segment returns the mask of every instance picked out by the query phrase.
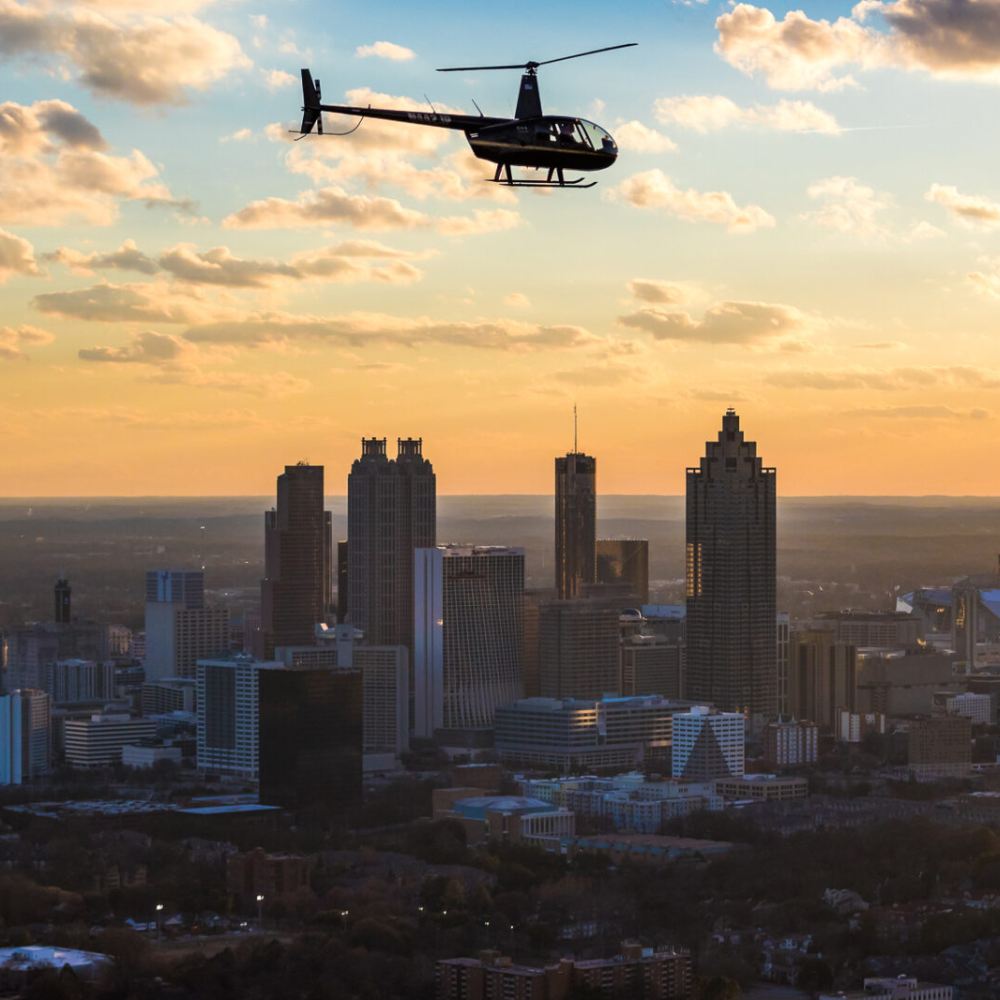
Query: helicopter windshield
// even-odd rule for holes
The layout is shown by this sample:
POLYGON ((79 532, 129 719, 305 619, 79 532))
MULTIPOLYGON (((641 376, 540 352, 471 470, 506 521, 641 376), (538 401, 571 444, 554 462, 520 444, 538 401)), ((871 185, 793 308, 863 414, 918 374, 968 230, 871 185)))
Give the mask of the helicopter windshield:
POLYGON ((616 146, 614 141, 610 134, 602 128, 594 123, 581 119, 578 123, 587 136, 594 149, 598 151, 603 151, 612 152, 616 150, 616 146))

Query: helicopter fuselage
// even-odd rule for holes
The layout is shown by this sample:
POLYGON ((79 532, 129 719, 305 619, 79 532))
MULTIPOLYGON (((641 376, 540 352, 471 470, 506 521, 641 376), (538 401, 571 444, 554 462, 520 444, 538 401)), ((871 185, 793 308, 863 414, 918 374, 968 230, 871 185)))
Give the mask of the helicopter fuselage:
POLYGON ((618 150, 612 137, 601 127, 581 119, 563 116, 544 115, 536 118, 517 119, 477 129, 466 130, 466 136, 475 157, 498 164, 543 169, 565 169, 583 171, 598 171, 609 167, 617 160, 618 150))

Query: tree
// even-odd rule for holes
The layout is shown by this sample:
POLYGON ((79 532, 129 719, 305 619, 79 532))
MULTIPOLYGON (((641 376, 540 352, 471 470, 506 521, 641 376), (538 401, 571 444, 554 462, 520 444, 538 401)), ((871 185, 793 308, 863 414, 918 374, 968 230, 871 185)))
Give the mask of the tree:
POLYGON ((738 1000, 742 995, 741 987, 735 980, 721 976, 716 976, 702 982, 700 986, 699 1000, 738 1000))

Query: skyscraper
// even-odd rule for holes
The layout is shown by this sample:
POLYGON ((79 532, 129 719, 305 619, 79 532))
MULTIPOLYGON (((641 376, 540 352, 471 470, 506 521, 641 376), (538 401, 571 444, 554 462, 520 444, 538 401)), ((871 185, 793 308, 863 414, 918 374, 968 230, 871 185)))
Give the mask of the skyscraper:
POLYGON ((518 700, 522 694, 521 667, 523 652, 524 549, 495 546, 443 546, 415 550, 415 735, 430 738, 440 731, 465 734, 492 729, 496 707, 518 700))
POLYGON ((385 439, 367 438, 362 440, 362 456, 354 462, 348 479, 348 614, 351 625, 363 632, 367 642, 377 645, 403 645, 412 650, 413 636, 413 553, 416 548, 434 547, 436 540, 436 480, 431 463, 422 456, 422 439, 397 439, 397 459, 388 459, 385 439))
POLYGON ((615 605, 597 600, 567 600, 544 603, 540 610, 539 690, 542 697, 555 698, 599 699, 606 695, 618 693, 620 688, 619 653, 619 613, 615 605))
POLYGON ((755 726, 775 714, 777 708, 776 565, 776 469, 764 467, 753 442, 745 441, 735 410, 728 409, 716 442, 708 442, 699 467, 687 469, 686 528, 687 639, 686 698, 710 703, 725 711, 749 711, 755 726))
POLYGON ((275 647, 313 643, 315 625, 326 620, 332 605, 332 516, 324 510, 324 467, 300 463, 286 468, 277 480, 277 507, 265 513, 265 577, 261 584, 262 642, 261 655, 271 658, 275 647))
POLYGON ((198 658, 224 655, 229 649, 229 614, 227 608, 207 607, 204 603, 204 574, 200 571, 168 570, 153 570, 146 573, 145 640, 144 667, 147 680, 152 681, 166 678, 195 676, 198 658))
POLYGON ((595 583, 596 565, 596 458, 574 451, 555 460, 555 571, 558 596, 563 599, 580 597, 583 585, 595 583))
POLYGON ((262 803, 296 809, 320 805, 340 809, 359 803, 362 795, 363 689, 361 670, 350 668, 322 669, 293 669, 265 670, 259 673, 259 797, 262 803))
POLYGON ((649 600, 649 542, 644 539, 599 539, 596 543, 596 566, 595 575, 597 584, 612 585, 626 585, 630 595, 639 605, 647 604, 649 600))
POLYGON ((50 761, 51 705, 47 693, 31 689, 19 689, 0 696, 0 785, 17 785, 48 773, 50 761))
POLYGON ((68 625, 71 621, 71 588, 68 580, 64 577, 60 577, 56 582, 54 589, 54 623, 61 625, 68 625))

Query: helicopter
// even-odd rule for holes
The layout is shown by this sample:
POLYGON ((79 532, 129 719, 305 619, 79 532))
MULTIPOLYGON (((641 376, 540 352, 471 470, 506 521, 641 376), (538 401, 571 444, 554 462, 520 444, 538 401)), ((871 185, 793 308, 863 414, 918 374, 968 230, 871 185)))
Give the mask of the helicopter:
POLYGON ((358 117, 358 123, 348 131, 328 134, 348 135, 357 130, 366 118, 400 122, 463 131, 475 157, 497 164, 494 176, 486 180, 512 187, 591 188, 597 181, 585 182, 585 178, 566 179, 564 170, 591 172, 606 169, 617 160, 618 148, 612 136, 601 126, 579 117, 543 114, 537 76, 539 67, 599 53, 635 46, 634 42, 596 49, 548 60, 505 65, 439 68, 437 72, 470 72, 517 69, 523 71, 514 118, 486 117, 476 103, 479 116, 438 113, 432 104, 429 112, 322 104, 320 80, 314 80, 309 69, 301 69, 303 93, 303 117, 298 136, 302 139, 316 128, 317 134, 324 134, 322 113, 327 112, 358 117), (519 167, 548 170, 546 179, 515 179, 511 167, 519 167))

